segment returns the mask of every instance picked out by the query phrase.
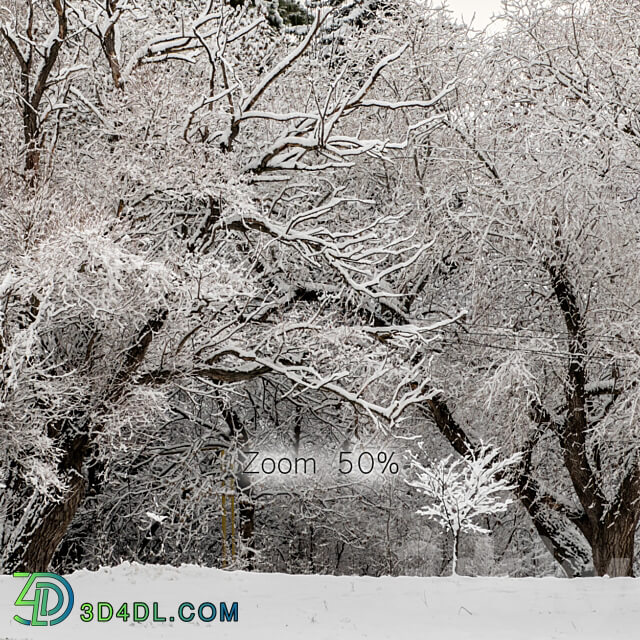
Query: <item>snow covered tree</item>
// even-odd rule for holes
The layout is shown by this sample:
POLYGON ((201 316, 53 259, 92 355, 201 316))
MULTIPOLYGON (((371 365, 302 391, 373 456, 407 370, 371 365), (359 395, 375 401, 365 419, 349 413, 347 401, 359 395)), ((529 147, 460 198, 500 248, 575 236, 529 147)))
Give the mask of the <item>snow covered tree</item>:
POLYGON ((449 271, 436 292, 440 300, 460 300, 470 313, 450 334, 449 346, 432 363, 443 392, 426 402, 426 414, 459 454, 471 456, 479 437, 489 437, 494 424, 511 425, 501 436, 510 449, 525 454, 515 491, 548 549, 569 576, 586 574, 633 575, 634 545, 640 513, 640 444, 637 421, 638 383, 638 301, 640 294, 635 240, 638 236, 639 131, 637 93, 640 86, 638 40, 640 17, 637 2, 540 2, 529 0, 506 3, 504 29, 478 45, 477 53, 464 59, 457 94, 459 101, 447 113, 446 127, 432 135, 429 146, 431 163, 443 168, 441 223, 458 240, 449 244, 449 271))
MULTIPOLYGON (((0 39, 3 135, 0 162, 0 426, 2 441, 0 512, 0 566, 3 571, 46 569, 81 507, 109 486, 117 508, 133 483, 151 500, 127 504, 136 511, 131 537, 152 512, 164 518, 151 524, 193 540, 206 534, 197 517, 206 505, 195 472, 220 473, 220 450, 245 448, 254 424, 279 428, 266 407, 272 401, 287 420, 301 407, 309 430, 330 424, 335 439, 401 425, 407 408, 431 395, 415 374, 425 356, 415 351, 436 338, 451 319, 412 314, 403 302, 411 293, 400 288, 408 271, 425 262, 435 239, 425 230, 416 233, 411 209, 388 202, 360 179, 370 164, 389 165, 415 136, 440 125, 436 107, 454 89, 450 77, 431 96, 389 90, 387 80, 393 68, 408 69, 408 43, 372 31, 358 33, 359 46, 335 59, 318 36, 331 11, 320 10, 304 33, 275 38, 260 7, 202 3, 35 1, 26 3, 0 2, 0 39), (388 116, 406 114, 401 127, 387 128, 388 116), (162 489, 166 510, 153 502, 162 489)), ((250 535, 252 512, 247 500, 239 529, 250 535)), ((245 498, 251 489, 237 486, 245 498)))
MULTIPOLYGON (((471 36, 428 3, 321 2, 296 28, 273 29, 275 3, 151 0, 0 0, 0 408, 0 566, 45 569, 74 521, 76 552, 118 557, 105 526, 100 549, 81 539, 94 520, 128 522, 123 548, 147 561, 182 552, 213 562, 217 552, 203 514, 213 513, 221 484, 235 482, 243 543, 279 518, 256 520, 256 510, 268 502, 241 473, 223 471, 222 454, 239 459, 252 442, 294 447, 430 431, 470 461, 478 455, 481 438, 500 438, 505 455, 522 451, 514 490, 542 541, 567 574, 632 575, 640 502, 640 452, 637 426, 640 274, 635 269, 638 222, 638 7, 635 3, 516 0, 506 3, 502 32, 471 36), (211 495, 198 483, 206 475, 211 495)), ((319 534, 300 519, 291 526, 309 534, 309 544, 290 565, 317 557, 319 534)), ((358 527, 345 526, 337 536, 356 547, 358 527)), ((298 496, 307 514, 312 495, 298 496)))
POLYGON ((514 489, 515 485, 511 484, 509 476, 510 467, 520 461, 522 455, 516 454, 506 458, 499 457, 500 451, 487 445, 480 445, 477 453, 467 458, 456 457, 452 454, 432 464, 425 466, 414 457, 411 461, 411 467, 417 478, 406 482, 417 490, 428 499, 429 503, 421 507, 417 513, 433 520, 452 534, 453 538, 452 561, 452 574, 456 575, 459 556, 460 535, 464 532, 489 533, 489 530, 481 526, 477 521, 481 516, 491 516, 504 513, 513 500, 504 494, 514 489))

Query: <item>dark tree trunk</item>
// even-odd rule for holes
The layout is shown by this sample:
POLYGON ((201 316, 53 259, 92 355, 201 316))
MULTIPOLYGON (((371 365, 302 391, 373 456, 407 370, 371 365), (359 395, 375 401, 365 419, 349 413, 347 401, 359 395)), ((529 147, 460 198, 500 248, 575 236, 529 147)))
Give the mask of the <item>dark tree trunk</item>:
POLYGON ((255 506, 252 494, 251 483, 246 474, 241 473, 236 476, 235 481, 240 493, 239 500, 239 531, 242 547, 247 550, 244 553, 244 558, 247 563, 246 569, 250 571, 253 569, 253 565, 254 553, 253 548, 255 525, 255 506))
POLYGON ((250 571, 253 569, 253 565, 254 553, 253 548, 255 525, 255 506, 253 498, 251 494, 251 484, 245 474, 239 474, 236 479, 237 485, 240 491, 239 502, 239 532, 242 545, 246 550, 244 557, 247 563, 246 569, 250 571))
POLYGON ((26 150, 25 163, 25 172, 31 184, 35 184, 39 171, 40 159, 40 131, 36 114, 30 104, 24 105, 24 134, 26 150))
POLYGON ((82 419, 75 423, 62 422, 49 426, 49 437, 59 436, 60 445, 66 452, 59 463, 59 475, 66 482, 67 490, 57 502, 38 495, 34 501, 35 494, 17 474, 11 498, 14 503, 24 505, 26 510, 22 513, 15 511, 12 518, 18 534, 17 538, 11 541, 3 569, 7 571, 46 572, 58 547, 62 541, 85 495, 86 483, 82 471, 88 451, 88 436, 84 433, 70 437, 66 436, 74 427, 82 432, 82 425, 88 430, 88 423, 82 419))
POLYGON ((13 566, 9 566, 9 571, 44 572, 48 570, 54 553, 64 537, 73 518, 83 498, 85 487, 84 478, 75 475, 70 484, 69 490, 62 501, 46 506, 43 512, 38 512, 37 519, 28 536, 25 546, 17 549, 13 557, 13 566))
MULTIPOLYGON (((117 55, 116 46, 116 26, 114 22, 108 27, 103 36, 102 41, 102 46, 111 71, 113 81, 116 88, 122 90, 124 89, 124 82, 122 76, 121 66, 117 55)), ((111 18, 116 10, 117 6, 116 0, 108 0, 106 4, 107 15, 111 18)))
MULTIPOLYGON (((247 562, 247 569, 252 571, 254 554, 253 547, 253 541, 255 526, 255 505, 252 493, 252 483, 248 475, 238 470, 234 475, 236 486, 240 492, 239 503, 239 531, 243 547, 247 549, 244 557, 247 562)), ((246 445, 249 438, 245 425, 236 412, 219 401, 222 414, 230 430, 232 439, 236 439, 240 446, 246 445)), ((242 449, 239 449, 239 469, 244 468, 246 460, 242 449)))
POLYGON ((634 541, 638 519, 638 515, 629 510, 618 514, 615 519, 606 518, 594 532, 591 542, 594 568, 597 575, 602 576, 607 575, 611 577, 633 577, 634 541))

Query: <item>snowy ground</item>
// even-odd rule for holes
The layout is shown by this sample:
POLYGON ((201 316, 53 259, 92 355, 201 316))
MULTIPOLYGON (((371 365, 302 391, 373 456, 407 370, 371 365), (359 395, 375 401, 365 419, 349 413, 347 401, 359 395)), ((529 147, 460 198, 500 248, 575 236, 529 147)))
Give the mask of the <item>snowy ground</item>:
POLYGON ((537 579, 479 578, 378 578, 282 575, 229 572, 191 566, 179 568, 124 564, 114 568, 105 568, 97 572, 80 571, 67 576, 76 600, 69 618, 55 626, 31 628, 13 621, 14 613, 28 617, 30 609, 13 605, 26 580, 0 575, 0 639, 18 640, 24 638, 88 638, 95 640, 102 638, 177 638, 273 639, 337 640, 361 638, 474 640, 587 639, 607 640, 638 637, 640 622, 640 580, 587 578, 571 580, 548 578, 537 579), (114 607, 137 601, 158 602, 159 615, 177 618, 174 622, 80 622, 82 602, 110 601, 114 607), (178 622, 177 607, 183 601, 202 603, 238 602, 238 622, 178 622))

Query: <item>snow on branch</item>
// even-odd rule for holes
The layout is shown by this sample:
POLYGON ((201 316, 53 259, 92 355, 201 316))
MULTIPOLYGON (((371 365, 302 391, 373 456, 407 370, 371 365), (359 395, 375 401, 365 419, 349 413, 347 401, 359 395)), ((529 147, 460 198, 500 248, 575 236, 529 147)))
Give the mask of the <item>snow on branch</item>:
POLYGON ((330 106, 331 98, 336 92, 337 84, 341 81, 342 73, 329 89, 322 109, 318 103, 318 113, 307 112, 273 113, 267 111, 259 112, 254 111, 238 117, 230 127, 235 130, 242 119, 261 117, 266 120, 279 121, 301 120, 298 126, 285 132, 247 166, 246 171, 257 173, 268 171, 302 170, 311 171, 332 168, 353 166, 349 158, 362 155, 382 157, 390 150, 399 150, 407 147, 411 134, 419 128, 433 129, 442 122, 444 115, 437 113, 408 126, 404 140, 394 141, 335 133, 338 123, 357 110, 363 108, 376 108, 382 110, 432 109, 455 89, 455 80, 449 81, 438 94, 429 100, 402 100, 394 101, 365 99, 384 69, 398 59, 408 49, 406 45, 379 61, 359 89, 336 104, 330 106), (312 164, 302 162, 302 158, 312 150, 327 158, 323 162, 312 164))
POLYGON ((374 231, 377 227, 398 223, 404 215, 378 217, 365 226, 340 233, 331 232, 322 226, 305 229, 296 228, 301 224, 333 209, 346 200, 339 198, 334 198, 321 207, 300 213, 285 225, 257 213, 246 215, 235 213, 220 219, 212 229, 211 243, 218 231, 228 229, 242 231, 253 230, 269 235, 283 245, 291 245, 310 265, 317 266, 324 262, 353 290, 375 299, 400 297, 405 294, 396 293, 386 284, 394 273, 405 270, 416 263, 436 242, 437 237, 424 244, 408 244, 412 236, 377 242, 370 247, 365 244, 378 239, 374 231), (384 260, 393 260, 392 264, 380 270, 375 266, 384 260))
POLYGON ((235 15, 235 10, 231 7, 224 7, 220 10, 199 16, 190 26, 185 26, 182 30, 161 34, 154 37, 133 53, 123 70, 122 75, 125 80, 129 78, 133 71, 141 65, 156 62, 163 62, 170 59, 182 60, 193 64, 202 51, 206 51, 216 59, 221 53, 221 49, 227 44, 246 36, 264 22, 264 17, 260 17, 249 24, 241 27, 234 31, 229 31, 227 24, 235 15), (207 41, 214 36, 218 42, 224 43, 222 48, 211 49, 207 45, 207 41))

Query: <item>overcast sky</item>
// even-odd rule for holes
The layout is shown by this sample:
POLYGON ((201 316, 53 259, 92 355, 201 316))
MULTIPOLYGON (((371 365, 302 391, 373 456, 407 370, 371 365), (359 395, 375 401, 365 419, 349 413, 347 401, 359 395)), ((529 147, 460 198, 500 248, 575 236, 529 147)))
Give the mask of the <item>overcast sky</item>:
POLYGON ((494 12, 498 13, 501 8, 501 0, 446 0, 447 5, 454 13, 457 19, 462 15, 466 21, 470 21, 475 11, 476 16, 474 22, 474 26, 481 28, 487 25, 491 17, 494 12))

